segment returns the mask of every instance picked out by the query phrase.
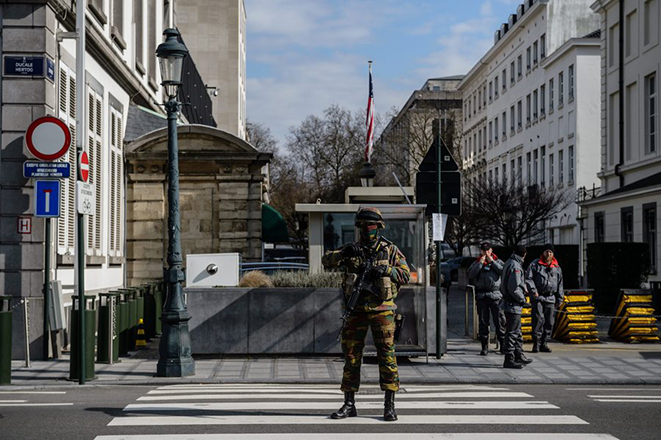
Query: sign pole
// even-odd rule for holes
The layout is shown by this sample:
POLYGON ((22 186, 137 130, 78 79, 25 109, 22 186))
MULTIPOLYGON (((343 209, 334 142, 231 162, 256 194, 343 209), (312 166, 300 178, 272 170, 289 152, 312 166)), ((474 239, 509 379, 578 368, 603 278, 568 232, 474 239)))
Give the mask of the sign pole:
POLYGON ((49 322, 50 300, 50 278, 51 264, 50 260, 51 254, 51 218, 45 218, 45 271, 44 294, 44 309, 43 332, 43 360, 49 360, 49 349, 50 329, 49 322))
MULTIPOLYGON (((441 280, 442 274, 441 265, 442 249, 441 242, 440 240, 436 242, 436 326, 436 359, 441 359, 442 353, 442 333, 441 329, 442 309, 442 293, 441 280)), ((442 144, 441 137, 440 122, 438 125, 438 136, 436 148, 437 168, 437 212, 440 217, 442 210, 441 183, 442 161, 441 142, 442 144)))
MULTIPOLYGON (((76 146, 77 158, 78 160, 84 151, 85 129, 85 87, 86 81, 85 76, 85 13, 87 0, 78 0, 76 8, 76 30, 77 34, 76 55, 76 146)), ((86 308, 85 293, 85 248, 84 235, 85 224, 83 214, 77 211, 76 216, 76 268, 77 290, 79 302, 78 338, 79 346, 79 385, 85 385, 85 362, 85 344, 85 312, 86 308)))

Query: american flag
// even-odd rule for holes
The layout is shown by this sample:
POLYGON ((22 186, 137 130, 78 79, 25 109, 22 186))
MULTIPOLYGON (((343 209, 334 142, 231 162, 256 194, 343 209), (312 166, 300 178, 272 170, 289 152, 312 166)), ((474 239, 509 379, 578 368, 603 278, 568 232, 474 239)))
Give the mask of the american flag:
POLYGON ((372 78, 372 63, 373 62, 369 61, 369 93, 367 107, 366 129, 367 133, 366 139, 365 160, 366 162, 370 162, 370 160, 373 148, 374 122, 374 100, 372 78))

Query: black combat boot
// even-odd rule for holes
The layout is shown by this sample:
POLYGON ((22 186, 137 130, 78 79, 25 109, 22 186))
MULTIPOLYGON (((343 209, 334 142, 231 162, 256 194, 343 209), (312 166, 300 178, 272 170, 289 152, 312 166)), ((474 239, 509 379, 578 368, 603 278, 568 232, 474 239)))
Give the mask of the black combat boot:
POLYGON ((539 342, 535 339, 533 339, 533 343, 531 352, 534 353, 538 353, 539 351, 539 342))
POLYGON ((499 340, 499 354, 504 355, 506 354, 504 344, 504 338, 500 339, 499 340))
POLYGON ((546 353, 551 353, 552 351, 553 350, 549 347, 547 342, 543 342, 540 347, 540 351, 546 353))
POLYGON ((357 413, 355 405, 355 393, 351 391, 352 392, 345 392, 344 395, 345 397, 343 406, 337 411, 331 414, 331 419, 343 419, 349 417, 356 417, 357 413))
POLYGON ((504 368, 515 369, 519 369, 524 368, 522 364, 516 361, 515 356, 513 353, 506 353, 504 362, 503 367, 504 368))
POLYGON ((515 358, 516 362, 521 364, 525 366, 533 362, 533 360, 526 357, 523 352, 519 353, 515 353, 515 358))
POLYGON ((384 421, 394 421, 398 420, 398 418, 395 409, 395 392, 388 390, 385 392, 384 409, 384 421))
POLYGON ((481 346, 482 348, 480 354, 482 356, 487 356, 488 354, 488 340, 482 340, 481 342, 481 346))

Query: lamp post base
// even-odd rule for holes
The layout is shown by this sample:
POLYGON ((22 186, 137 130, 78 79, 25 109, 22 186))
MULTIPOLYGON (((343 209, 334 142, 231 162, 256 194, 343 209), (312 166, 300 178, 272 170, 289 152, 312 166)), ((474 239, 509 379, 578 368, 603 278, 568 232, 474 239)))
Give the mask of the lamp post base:
POLYGON ((182 317, 176 312, 173 314, 178 316, 168 316, 171 314, 163 313, 161 318, 163 322, 163 331, 160 342, 159 349, 159 360, 157 364, 157 377, 183 377, 195 375, 195 365, 191 353, 191 347, 188 323, 189 316, 182 317))

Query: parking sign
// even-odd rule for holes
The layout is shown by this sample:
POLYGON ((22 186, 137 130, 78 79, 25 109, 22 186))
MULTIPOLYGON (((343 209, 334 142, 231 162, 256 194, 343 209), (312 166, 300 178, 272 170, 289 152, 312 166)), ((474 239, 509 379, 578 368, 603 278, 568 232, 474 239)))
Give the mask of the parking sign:
POLYGON ((35 183, 35 217, 55 218, 60 216, 60 204, 61 188, 59 180, 37 180, 35 183))

